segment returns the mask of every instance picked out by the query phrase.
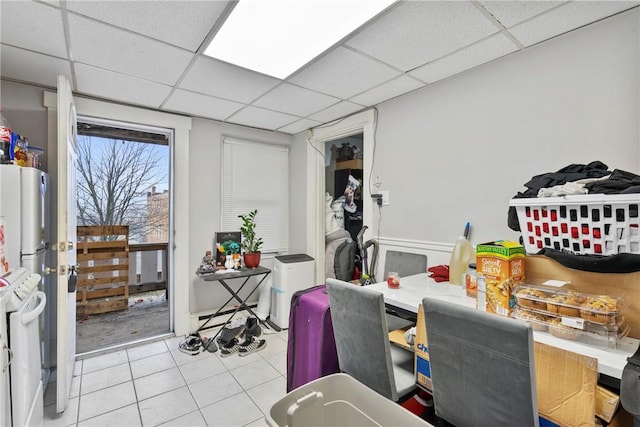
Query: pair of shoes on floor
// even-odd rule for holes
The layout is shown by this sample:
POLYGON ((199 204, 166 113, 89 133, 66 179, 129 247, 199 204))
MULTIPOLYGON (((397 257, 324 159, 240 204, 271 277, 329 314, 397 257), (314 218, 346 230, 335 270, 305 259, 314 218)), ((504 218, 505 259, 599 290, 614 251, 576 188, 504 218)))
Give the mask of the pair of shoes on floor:
POLYGON ((266 340, 262 339, 252 336, 247 336, 243 342, 237 342, 231 347, 221 348, 221 357, 227 357, 237 353, 239 356, 243 357, 255 352, 259 351, 265 348, 267 344, 266 340))
POLYGON ((257 338, 262 334, 262 329, 259 324, 258 319, 254 317, 249 317, 245 324, 234 328, 224 328, 218 341, 221 349, 221 357, 227 357, 237 353, 241 356, 245 356, 254 352, 262 350, 266 345, 266 340, 257 338))

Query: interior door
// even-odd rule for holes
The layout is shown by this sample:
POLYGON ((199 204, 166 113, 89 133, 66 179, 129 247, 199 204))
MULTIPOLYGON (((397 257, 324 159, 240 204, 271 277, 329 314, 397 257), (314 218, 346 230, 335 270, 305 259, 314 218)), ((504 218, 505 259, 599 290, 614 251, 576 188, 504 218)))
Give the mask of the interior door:
POLYGON ((75 360, 76 344, 76 292, 75 288, 76 274, 75 268, 76 262, 76 222, 77 224, 75 197, 76 192, 77 132, 76 112, 70 85, 66 77, 61 75, 58 78, 57 103, 58 122, 57 151, 57 193, 56 197, 57 221, 57 236, 55 246, 57 257, 56 275, 57 281, 57 412, 60 413, 67 409, 75 360))

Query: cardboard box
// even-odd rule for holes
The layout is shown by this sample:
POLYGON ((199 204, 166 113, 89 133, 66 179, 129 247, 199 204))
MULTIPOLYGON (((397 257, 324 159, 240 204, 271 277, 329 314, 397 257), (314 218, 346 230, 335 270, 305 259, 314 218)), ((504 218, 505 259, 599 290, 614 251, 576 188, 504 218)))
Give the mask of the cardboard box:
POLYGON ((405 334, 410 327, 398 329, 389 332, 388 334, 390 342, 409 351, 413 351, 413 347, 408 344, 405 338, 405 334))
POLYGON ((620 399, 619 395, 599 385, 596 388, 596 415, 603 420, 610 423, 620 404, 620 399))
POLYGON ((422 305, 420 303, 416 324, 416 335, 414 345, 415 362, 414 371, 416 374, 416 382, 418 386, 432 394, 432 386, 430 364, 428 345, 424 314, 422 305))
POLYGON ((478 297, 478 308, 488 312, 509 316, 515 304, 515 300, 512 294, 513 287, 524 282, 525 276, 525 251, 523 246, 516 242, 500 240, 476 245, 476 264, 477 274, 484 276, 484 284, 481 280, 477 280, 478 293, 483 292, 485 301, 483 305, 478 297))
POLYGON ((363 169, 363 159, 353 159, 349 160, 336 162, 336 170, 349 169, 363 169))
POLYGON ((525 258, 527 275, 527 283, 541 284, 548 280, 560 280, 570 282, 569 286, 575 291, 594 294, 618 295, 624 297, 628 304, 624 312, 625 318, 630 327, 628 336, 633 338, 640 339, 640 272, 628 273, 596 273, 572 269, 565 267, 556 261, 542 255, 530 255, 525 258))
POLYGON ((628 413, 623 407, 620 407, 611 421, 608 425, 608 427, 633 427, 634 423, 633 416, 628 413))
POLYGON ((589 426, 594 425, 596 407, 597 359, 536 342, 534 345, 538 408, 539 415, 560 426, 566 427, 589 426))
MULTIPOLYGON (((585 356, 541 343, 535 342, 534 347, 538 407, 539 413, 547 426, 552 425, 567 427, 593 426, 596 412, 597 359, 585 356)), ((414 346, 416 381, 421 388, 432 394, 431 369, 430 365, 427 334, 422 306, 420 305, 416 325, 416 337, 414 346)), ((615 397, 610 394, 601 400, 599 414, 605 415, 609 414, 613 415, 612 409, 616 406, 615 397)), ((480 360, 477 368, 482 369, 480 360)))

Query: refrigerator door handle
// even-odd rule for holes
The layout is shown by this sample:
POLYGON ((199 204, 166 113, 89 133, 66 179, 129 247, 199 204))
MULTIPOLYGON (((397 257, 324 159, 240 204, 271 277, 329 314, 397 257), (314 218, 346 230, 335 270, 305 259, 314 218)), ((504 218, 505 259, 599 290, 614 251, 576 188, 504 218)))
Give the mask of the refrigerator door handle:
POLYGON ((13 358, 13 352, 6 344, 4 345, 3 346, 3 350, 6 350, 8 354, 8 357, 6 365, 2 367, 2 373, 6 372, 6 371, 9 367, 11 365, 13 358))
POLYGON ((46 297, 44 293, 45 292, 37 291, 36 290, 35 297, 39 298, 40 302, 35 308, 28 312, 24 314, 23 318, 21 320, 23 325, 27 325, 30 322, 38 318, 44 309, 46 302, 46 297))

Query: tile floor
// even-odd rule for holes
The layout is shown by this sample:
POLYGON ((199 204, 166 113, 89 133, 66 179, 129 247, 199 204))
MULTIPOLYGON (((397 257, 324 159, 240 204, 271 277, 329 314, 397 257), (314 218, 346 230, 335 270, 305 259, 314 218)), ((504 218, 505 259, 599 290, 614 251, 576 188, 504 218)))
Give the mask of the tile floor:
POLYGON ((55 410, 55 384, 50 384, 45 395, 44 426, 201 426, 267 426, 264 416, 275 402, 286 394, 286 365, 287 331, 273 334, 262 334, 268 345, 263 350, 244 357, 236 355, 222 358, 219 350, 215 353, 204 352, 194 356, 183 353, 177 348, 183 337, 172 338, 77 361, 75 367, 69 408, 58 416, 55 410))

